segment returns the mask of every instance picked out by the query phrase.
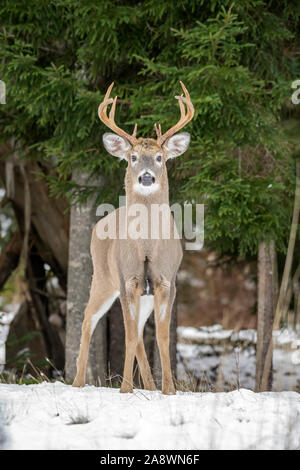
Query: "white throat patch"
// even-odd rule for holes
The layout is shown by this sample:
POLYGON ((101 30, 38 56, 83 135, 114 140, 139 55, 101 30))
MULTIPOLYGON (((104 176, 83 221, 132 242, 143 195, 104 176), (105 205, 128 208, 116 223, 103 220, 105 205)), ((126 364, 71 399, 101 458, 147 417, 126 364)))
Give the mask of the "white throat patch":
POLYGON ((155 183, 150 186, 143 186, 142 184, 136 183, 133 186, 134 191, 139 194, 146 196, 147 196, 156 192, 160 189, 160 185, 159 183, 155 183))

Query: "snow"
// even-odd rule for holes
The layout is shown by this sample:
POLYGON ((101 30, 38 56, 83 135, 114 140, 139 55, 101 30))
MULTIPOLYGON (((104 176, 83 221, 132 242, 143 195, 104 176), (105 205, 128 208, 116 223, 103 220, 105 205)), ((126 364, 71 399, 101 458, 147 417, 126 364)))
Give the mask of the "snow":
MULTIPOLYGON (((238 387, 246 388, 251 390, 255 388, 256 349, 257 335, 256 330, 244 330, 236 331, 223 329, 221 325, 214 325, 210 327, 193 328, 189 327, 178 327, 177 362, 177 375, 180 380, 189 380, 192 376, 196 381, 201 382, 200 391, 215 389, 216 383, 221 376, 222 391, 231 390, 238 387)), ((300 387, 300 332, 298 327, 296 331, 292 329, 284 329, 273 332, 273 391, 299 391, 300 387)))
POLYGON ((178 392, 173 396, 163 396, 160 391, 154 392, 135 389, 134 394, 120 394, 118 389, 89 386, 79 389, 58 382, 52 383, 45 382, 35 385, 0 384, 0 421, 7 437, 4 449, 148 449, 184 449, 189 450, 212 449, 300 449, 300 395, 294 392, 269 392, 257 394, 249 390, 242 389, 226 393, 204 393, 178 392))
MULTIPOLYGON (((177 346, 177 375, 180 380, 189 380, 192 376, 204 383, 203 384, 204 390, 214 389, 221 373, 222 381, 222 389, 227 390, 231 390, 237 386, 253 390, 255 387, 255 376, 256 356, 255 349, 252 345, 244 349, 235 348, 230 351, 225 351, 221 348, 217 346, 190 344, 179 344, 177 346)), ((273 356, 273 390, 278 391, 299 390, 300 386, 300 350, 294 351, 279 349, 274 349, 273 356)))
MULTIPOLYGON (((12 220, 2 213, 0 213, 0 232, 1 238, 4 238, 7 234, 8 231, 12 224, 12 220)), ((0 188, 0 201, 4 198, 5 194, 5 190, 2 188, 0 188)))
POLYGON ((223 339, 229 339, 234 331, 232 330, 223 330, 221 325, 214 325, 210 327, 200 327, 199 329, 192 327, 177 327, 177 331, 179 335, 182 340, 187 340, 197 342, 201 342, 205 340, 218 339, 216 340, 223 339))
MULTIPOLYGON (((123 450, 146 449, 152 450, 252 449, 300 449, 300 394, 293 390, 299 390, 300 378, 300 338, 298 330, 282 330, 274 333, 274 356, 273 360, 274 378, 272 392, 254 393, 255 375, 255 346, 257 337, 255 330, 243 330, 239 331, 225 330, 219 325, 197 329, 188 327, 178 327, 178 378, 187 381, 192 373, 198 381, 197 385, 199 392, 179 391, 173 396, 164 396, 159 390, 155 392, 135 389, 133 394, 120 394, 119 389, 89 386, 82 388, 74 388, 59 381, 32 385, 0 384, 0 449, 88 449, 123 450)), ((189 390, 186 385, 181 390, 189 390)))
MULTIPOLYGON (((238 343, 241 341, 247 342, 255 345, 257 341, 257 334, 256 330, 250 329, 234 331, 235 330, 225 330, 219 323, 211 326, 203 326, 199 328, 191 327, 184 327, 182 326, 177 328, 177 332, 181 342, 208 343, 216 342, 224 340, 229 340, 233 343, 238 343)), ((296 331, 290 328, 286 328, 279 330, 273 330, 273 339, 275 347, 280 347, 289 345, 293 348, 300 347, 300 331, 299 326, 296 331)))
POLYGON ((6 361, 6 341, 9 333, 10 325, 14 319, 18 312, 20 305, 15 303, 14 308, 9 313, 0 311, 0 373, 2 373, 3 372, 6 361))

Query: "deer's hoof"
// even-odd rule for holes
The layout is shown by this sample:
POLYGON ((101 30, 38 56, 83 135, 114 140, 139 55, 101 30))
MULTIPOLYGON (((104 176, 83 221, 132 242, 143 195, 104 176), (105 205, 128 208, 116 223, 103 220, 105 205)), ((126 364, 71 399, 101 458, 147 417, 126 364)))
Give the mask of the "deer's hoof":
POLYGON ((75 378, 75 380, 73 382, 72 386, 75 387, 84 387, 85 385, 85 381, 80 379, 75 378))
POLYGON ((123 383, 120 389, 120 393, 133 393, 133 387, 127 384, 123 385, 123 383))
POLYGON ((176 393, 176 391, 174 385, 169 385, 167 386, 163 386, 162 389, 162 393, 165 395, 175 395, 176 393))
POLYGON ((148 385, 150 386, 145 386, 145 389, 151 391, 157 391, 157 389, 155 385, 148 385))

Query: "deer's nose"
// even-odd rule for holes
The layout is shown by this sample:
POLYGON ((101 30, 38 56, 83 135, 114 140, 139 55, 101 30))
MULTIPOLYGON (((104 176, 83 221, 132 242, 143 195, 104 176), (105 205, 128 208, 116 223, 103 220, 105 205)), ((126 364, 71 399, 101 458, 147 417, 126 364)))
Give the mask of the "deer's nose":
POLYGON ((155 181, 155 177, 148 172, 147 171, 141 175, 138 179, 139 183, 145 186, 149 186, 153 184, 155 181))

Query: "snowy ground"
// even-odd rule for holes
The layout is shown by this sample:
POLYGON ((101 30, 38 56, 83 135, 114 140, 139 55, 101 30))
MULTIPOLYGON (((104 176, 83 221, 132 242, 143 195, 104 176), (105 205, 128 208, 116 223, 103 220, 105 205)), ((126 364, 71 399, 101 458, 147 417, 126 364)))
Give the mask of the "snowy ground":
MULTIPOLYGON (((292 390, 299 390, 300 378, 300 331, 286 330, 274 332, 274 393, 253 393, 255 373, 255 354, 256 332, 252 330, 233 331, 223 330, 220 325, 198 328, 178 327, 178 375, 181 380, 189 380, 192 374, 196 379, 196 386, 193 390, 206 391, 197 393, 177 391, 176 396, 165 396, 158 392, 135 390, 133 394, 120 394, 118 389, 87 386, 83 389, 76 389, 60 382, 31 385, 0 384, 0 448, 11 449, 128 449, 170 449, 175 450, 228 449, 300 449, 300 394, 292 390), (209 390, 226 390, 221 393, 210 393, 209 390)), ((182 384, 183 390, 189 390, 188 386, 182 384)))
POLYGON ((44 383, 35 385, 0 384, 0 407, 2 427, 2 446, 6 449, 99 449, 185 449, 190 450, 213 449, 300 449, 300 395, 294 392, 268 393, 255 394, 251 391, 243 389, 225 393, 189 393, 177 392, 177 396, 164 396, 159 392, 135 390, 134 394, 120 394, 118 389, 100 388, 87 386, 83 389, 75 389, 60 382, 44 383))
MULTIPOLYGON (((178 327, 177 361, 177 375, 180 380, 190 380, 192 376, 198 391, 208 391, 217 389, 221 391, 227 391, 239 388, 255 389, 256 342, 257 336, 255 330, 242 330, 235 332, 231 330, 224 330, 221 325, 214 325, 210 327, 202 327, 198 329, 190 327, 178 327)), ((299 330, 286 329, 274 331, 273 338, 273 391, 300 391, 300 331, 299 330)))

